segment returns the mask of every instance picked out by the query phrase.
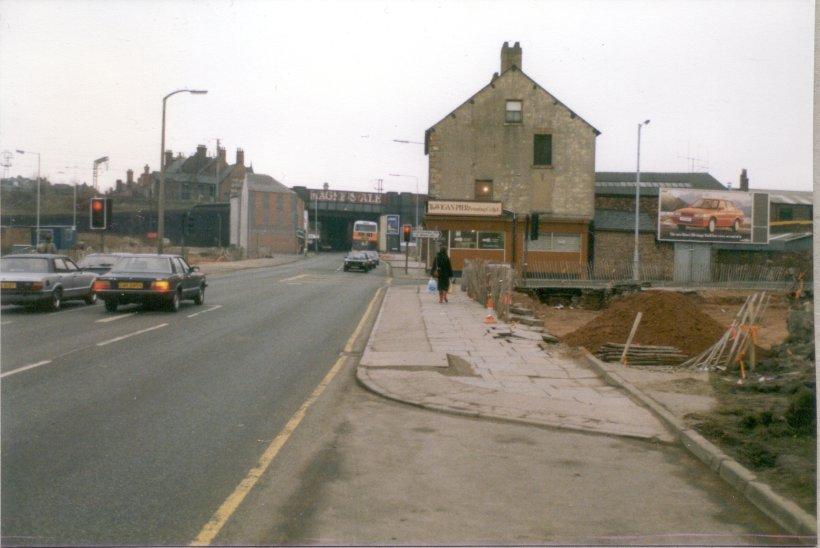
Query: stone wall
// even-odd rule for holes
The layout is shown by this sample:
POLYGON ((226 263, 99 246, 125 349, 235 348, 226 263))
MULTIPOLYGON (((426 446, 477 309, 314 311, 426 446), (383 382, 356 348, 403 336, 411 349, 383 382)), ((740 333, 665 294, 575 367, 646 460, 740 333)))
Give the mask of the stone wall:
MULTIPOLYGON (((634 255, 634 233, 628 232, 602 231, 596 231, 594 243, 594 259, 596 263, 602 262, 617 263, 631 263, 634 255)), ((674 245, 669 242, 660 242, 656 241, 655 235, 650 233, 640 233, 639 238, 640 245, 639 250, 641 263, 654 263, 672 269, 674 265, 674 245)))
POLYGON ((429 185, 431 198, 465 200, 475 200, 475 181, 490 179, 493 183, 493 200, 502 202, 504 208, 521 214, 538 212, 554 219, 590 220, 594 214, 594 167, 596 130, 525 75, 516 67, 512 67, 428 131, 429 185), (535 134, 552 134, 552 165, 535 167, 533 144, 535 134), (521 100, 523 104, 522 123, 505 123, 506 100, 521 100))

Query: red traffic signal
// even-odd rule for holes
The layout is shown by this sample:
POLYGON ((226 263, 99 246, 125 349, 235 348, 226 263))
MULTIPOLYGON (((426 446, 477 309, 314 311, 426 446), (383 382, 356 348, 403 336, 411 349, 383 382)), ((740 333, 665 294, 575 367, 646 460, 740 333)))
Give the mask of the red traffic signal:
POLYGON ((95 230, 105 230, 107 227, 107 218, 106 198, 91 198, 90 203, 90 229, 95 230))
POLYGON ((411 238, 412 230, 412 226, 410 225, 403 225, 402 229, 403 233, 403 238, 404 242, 409 242, 411 238))

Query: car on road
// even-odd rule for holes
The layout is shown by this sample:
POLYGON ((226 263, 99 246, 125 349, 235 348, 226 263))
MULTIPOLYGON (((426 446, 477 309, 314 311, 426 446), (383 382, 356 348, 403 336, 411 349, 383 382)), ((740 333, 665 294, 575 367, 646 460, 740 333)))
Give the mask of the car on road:
POLYGON ((672 214, 672 222, 682 231, 688 228, 706 229, 710 233, 715 233, 718 228, 728 228, 735 232, 739 231, 744 221, 744 212, 730 200, 714 198, 701 198, 689 206, 677 209, 672 214))
POLYGON ((68 256, 53 254, 25 254, 23 255, 8 255, 0 258, 0 299, 3 305, 10 304, 34 306, 45 306, 52 310, 59 310, 65 300, 82 300, 90 305, 96 304, 96 296, 92 290, 92 285, 96 277, 95 273, 81 270, 68 256))
POLYGON ((79 261, 78 265, 82 270, 95 272, 99 275, 107 273, 119 259, 130 254, 124 253, 91 253, 79 261))
POLYGON ((191 300, 197 305, 202 305, 205 299, 206 277, 197 266, 190 266, 180 255, 162 254, 131 254, 121 258, 108 273, 101 276, 94 282, 93 290, 105 303, 105 307, 108 312, 115 312, 120 304, 140 303, 146 306, 163 306, 168 310, 174 312, 178 311, 182 300, 191 300))
POLYGON ((373 266, 369 257, 364 252, 352 251, 345 257, 343 269, 344 271, 359 270, 367 273, 373 266))
POLYGON ((380 259, 378 251, 372 250, 366 250, 362 252, 369 257, 372 267, 378 267, 380 259))

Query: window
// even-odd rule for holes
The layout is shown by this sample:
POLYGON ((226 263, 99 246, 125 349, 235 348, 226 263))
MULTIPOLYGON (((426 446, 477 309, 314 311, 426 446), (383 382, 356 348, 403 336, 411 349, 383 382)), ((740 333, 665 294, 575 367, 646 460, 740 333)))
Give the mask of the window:
POLYGON ((58 258, 54 260, 55 272, 67 272, 68 270, 63 260, 63 259, 58 258))
POLYGON ((523 108, 521 100, 506 100, 506 110, 505 123, 521 123, 523 118, 522 113, 523 108))
POLYGON ((66 266, 68 271, 78 271, 79 269, 75 263, 69 259, 64 259, 64 262, 66 266))
POLYGON ((477 246, 477 231, 472 230, 460 231, 457 230, 452 232, 450 248, 458 249, 475 249, 477 246))
POLYGON ((552 165, 552 138, 551 134, 536 134, 534 137, 533 147, 534 153, 533 165, 539 166, 552 165))
POLYGON ((528 241, 527 245, 528 251, 565 252, 579 252, 581 247, 581 235, 576 233, 556 233, 548 232, 546 233, 540 233, 538 239, 533 241, 528 241))
POLYGON ((504 249, 504 232, 479 232, 478 241, 478 245, 479 249, 498 249, 500 250, 504 249))
POLYGON ((483 201, 491 201, 493 197, 493 180, 475 180, 475 199, 483 201))

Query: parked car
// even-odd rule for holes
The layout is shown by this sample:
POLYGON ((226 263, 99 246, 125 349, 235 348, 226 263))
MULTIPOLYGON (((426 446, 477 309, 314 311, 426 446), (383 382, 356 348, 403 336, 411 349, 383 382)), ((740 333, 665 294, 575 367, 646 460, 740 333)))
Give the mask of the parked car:
POLYGON ((373 267, 377 267, 379 264, 380 259, 378 251, 372 250, 367 250, 363 252, 367 255, 370 260, 373 267))
POLYGON ((706 229, 709 233, 713 233, 719 228, 728 228, 737 233, 744 222, 744 212, 729 200, 713 198, 701 198, 690 206, 675 210, 672 214, 672 219, 678 229, 682 231, 688 228, 706 229))
POLYGON ((96 273, 83 271, 67 256, 52 254, 27 254, 23 255, 8 255, 0 258, 0 300, 2 304, 35 305, 44 305, 53 310, 59 310, 65 300, 82 300, 91 305, 96 303, 96 296, 92 290, 92 284, 96 277, 96 273))
POLYGON ((130 254, 124 253, 93 253, 85 256, 83 259, 79 261, 78 266, 83 270, 95 272, 99 275, 107 273, 119 259, 130 254))
POLYGON ((345 257, 343 271, 359 270, 367 273, 372 267, 371 260, 364 252, 356 251, 352 251, 345 257))
POLYGON ((115 312, 120 304, 138 303, 148 306, 161 305, 173 312, 178 311, 182 300, 192 300, 197 305, 203 305, 205 297, 206 278, 196 266, 191 267, 181 256, 165 254, 131 254, 121 258, 108 273, 99 277, 94 283, 93 290, 105 303, 105 307, 108 312, 115 312))

